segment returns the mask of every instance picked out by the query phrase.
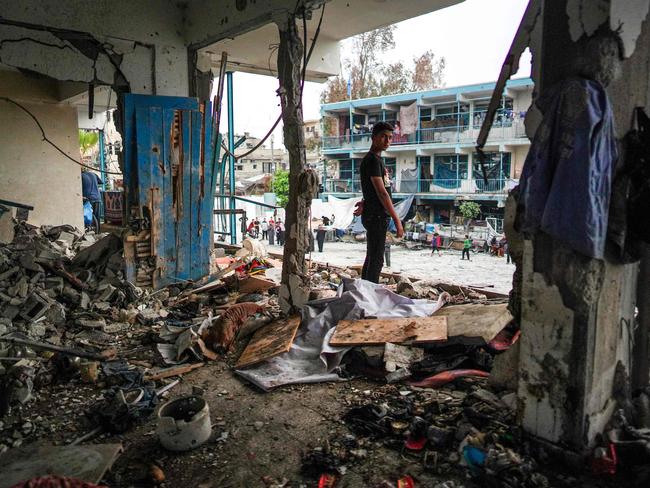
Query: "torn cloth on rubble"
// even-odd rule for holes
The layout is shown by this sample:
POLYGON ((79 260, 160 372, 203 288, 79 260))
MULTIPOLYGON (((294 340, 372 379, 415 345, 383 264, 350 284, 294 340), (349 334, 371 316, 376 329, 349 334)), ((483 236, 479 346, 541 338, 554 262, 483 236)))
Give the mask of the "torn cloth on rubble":
POLYGON ((532 233, 542 231, 556 239, 564 242, 576 251, 593 258, 602 259, 604 254, 612 180, 617 158, 617 153, 611 106, 604 89, 598 82, 581 78, 570 78, 551 88, 538 103, 544 117, 535 135, 523 168, 520 183, 520 204, 523 208, 518 224, 519 230, 532 233))
POLYGON ((303 310, 303 322, 289 351, 251 368, 235 372, 266 391, 285 384, 310 383, 338 380, 339 376, 333 372, 339 365, 343 356, 350 348, 331 347, 328 342, 339 320, 352 320, 367 317, 377 317, 388 318, 429 316, 443 305, 443 299, 437 302, 410 299, 397 294, 379 285, 363 280, 344 279, 342 284, 339 288, 337 297, 313 301, 306 304, 303 310))

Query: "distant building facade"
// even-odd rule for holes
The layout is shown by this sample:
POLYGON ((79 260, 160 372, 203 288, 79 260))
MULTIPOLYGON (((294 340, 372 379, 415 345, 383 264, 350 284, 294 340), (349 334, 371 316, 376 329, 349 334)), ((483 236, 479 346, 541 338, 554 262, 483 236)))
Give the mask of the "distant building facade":
POLYGON ((396 200, 415 193, 417 210, 432 223, 448 223, 454 219, 456 206, 463 200, 474 200, 481 205, 483 217, 501 219, 507 191, 517 184, 530 144, 524 129, 524 117, 532 101, 533 81, 527 78, 508 81, 484 151, 486 155, 487 183, 483 178, 475 145, 495 83, 488 83, 340 102, 321 105, 321 113, 327 133, 322 137, 322 151, 324 162, 321 174, 324 196, 350 197, 361 195, 359 168, 361 160, 370 147, 372 126, 378 121, 390 122, 395 128, 392 146, 383 154, 385 164, 394 183, 393 194, 396 200))

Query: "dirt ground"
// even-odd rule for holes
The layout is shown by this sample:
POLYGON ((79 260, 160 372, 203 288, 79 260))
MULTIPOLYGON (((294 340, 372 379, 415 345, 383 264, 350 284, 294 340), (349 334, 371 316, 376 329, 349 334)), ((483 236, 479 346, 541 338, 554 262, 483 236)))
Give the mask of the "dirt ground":
MULTIPOLYGON (((157 486, 168 487, 225 488, 316 487, 318 482, 301 472, 302 455, 312 448, 327 445, 328 441, 352 434, 340 417, 353 404, 377 398, 390 389, 395 393, 409 390, 405 385, 384 385, 360 379, 335 383, 287 386, 268 393, 262 392, 236 377, 224 363, 213 362, 187 375, 182 383, 171 391, 169 398, 175 398, 195 392, 199 387, 209 405, 213 428, 212 436, 206 444, 194 450, 181 453, 170 452, 161 447, 156 435, 155 413, 144 423, 121 435, 100 435, 87 443, 123 443, 124 451, 102 482, 110 487, 154 487, 149 473, 151 464, 159 465, 167 479, 157 486)), ((440 453, 439 464, 446 466, 440 475, 423 466, 421 455, 387 448, 379 442, 367 441, 363 445, 366 455, 346 463, 346 473, 338 480, 337 488, 352 488, 394 486, 398 479, 408 474, 416 480, 416 487, 436 487, 440 483, 454 481, 453 487, 477 488, 481 485, 468 478, 465 469, 458 465, 458 455, 454 450, 440 453), (383 485, 388 480, 394 485, 383 485)), ((48 387, 40 391, 35 403, 29 407, 29 418, 23 417, 21 422, 30 421, 37 427, 39 444, 66 444, 90 430, 82 413, 100 397, 100 388, 80 384, 74 380, 66 385, 48 387)), ((542 487, 614 487, 609 481, 590 478, 578 479, 568 476, 568 482, 538 485, 542 487)), ((548 475, 557 474, 557 467, 539 466, 548 475)))
MULTIPOLYGON (((349 435, 350 431, 341 420, 341 414, 356 400, 370 398, 383 388, 407 389, 402 386, 387 386, 362 380, 335 383, 287 386, 269 393, 261 392, 233 375, 224 363, 214 362, 188 374, 182 383, 172 389, 168 398, 175 398, 192 393, 193 389, 200 388, 209 405, 213 428, 212 437, 206 444, 192 451, 174 454, 161 447, 156 435, 155 412, 146 422, 122 435, 100 435, 87 443, 123 443, 124 451, 103 481, 109 487, 129 487, 152 486, 149 473, 150 465, 155 462, 163 469, 166 479, 161 486, 176 487, 227 488, 285 486, 317 486, 317 482, 300 474, 302 454, 311 448, 325 445, 328 439, 349 435)), ((36 401, 28 407, 29 417, 23 417, 21 422, 30 421, 36 426, 39 444, 66 444, 89 431, 83 412, 99 398, 101 389, 81 384, 74 380, 66 385, 48 387, 39 391, 36 401)), ((464 479, 462 468, 453 467, 451 472, 439 476, 425 471, 420 460, 384 447, 374 442, 367 445, 367 457, 350 464, 337 487, 360 487, 376 486, 384 480, 396 480, 408 473, 419 481, 417 486, 430 486, 452 479, 460 481, 468 488, 478 486, 464 479)))
MULTIPOLYGON (((461 251, 445 250, 441 251, 441 256, 436 255, 432 256, 430 249, 412 250, 395 244, 391 249, 391 267, 384 266, 384 271, 399 272, 405 275, 423 279, 437 280, 465 285, 492 285, 495 292, 508 293, 512 287, 512 276, 515 270, 514 263, 507 264, 505 258, 492 256, 482 253, 471 253, 471 261, 461 260, 461 251)), ((365 243, 339 242, 326 242, 322 253, 317 251, 312 253, 313 260, 337 266, 343 266, 362 265, 365 258, 366 247, 365 243)), ((281 252, 282 248, 278 246, 267 246, 268 251, 281 252)))

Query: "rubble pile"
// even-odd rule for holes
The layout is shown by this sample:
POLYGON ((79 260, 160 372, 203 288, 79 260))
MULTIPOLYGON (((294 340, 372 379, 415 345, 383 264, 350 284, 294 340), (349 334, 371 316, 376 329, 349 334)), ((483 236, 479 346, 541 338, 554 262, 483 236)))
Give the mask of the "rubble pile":
POLYGON ((274 306, 267 293, 241 295, 228 293, 229 289, 221 282, 208 293, 196 293, 191 284, 173 285, 154 292, 135 287, 125 279, 121 238, 112 234, 98 236, 83 233, 69 226, 37 227, 22 223, 16 225, 14 241, 0 247, 0 454, 11 447, 19 447, 27 437, 34 437, 58 428, 56 419, 44 423, 42 416, 30 414, 29 402, 38 398, 40 393, 55 399, 60 388, 73 383, 78 392, 93 383, 103 389, 85 393, 83 402, 68 391, 58 401, 59 405, 71 404, 85 409, 91 425, 105 432, 122 433, 149 416, 171 382, 167 379, 195 369, 204 359, 216 359, 217 354, 202 341, 202 337, 226 337, 225 346, 229 346, 271 320, 274 306), (237 307, 252 308, 254 313, 238 316, 237 307))
POLYGON ((501 397, 487 390, 483 380, 464 380, 455 384, 455 388, 427 389, 410 389, 390 385, 358 393, 351 406, 341 418, 351 433, 332 437, 326 443, 304 452, 302 469, 305 477, 317 479, 324 474, 344 479, 346 472, 373 455, 374 450, 387 448, 399 453, 409 466, 408 475, 417 481, 418 486, 462 487, 464 478, 470 479, 479 486, 510 487, 527 487, 572 486, 576 479, 559 475, 551 483, 528 453, 528 447, 516 422, 512 392, 501 397))

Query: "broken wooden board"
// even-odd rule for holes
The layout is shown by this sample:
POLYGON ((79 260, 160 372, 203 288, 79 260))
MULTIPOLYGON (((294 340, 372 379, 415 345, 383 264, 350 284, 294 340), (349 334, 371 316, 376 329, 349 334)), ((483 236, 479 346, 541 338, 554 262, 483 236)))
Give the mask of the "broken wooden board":
POLYGON ((478 304, 448 305, 435 312, 434 317, 447 317, 448 335, 449 341, 460 342, 467 344, 480 344, 490 342, 513 318, 507 308, 507 303, 501 304, 478 304))
POLYGON ((98 483, 103 477, 105 473, 113 464, 123 449, 120 443, 110 444, 78 445, 72 446, 28 446, 11 449, 0 457, 0 488, 8 488, 24 481, 39 477, 51 475, 74 478, 93 483, 98 483))
POLYGON ((437 341, 443 341, 447 339, 447 317, 430 316, 428 317, 386 318, 351 320, 343 320, 338 323, 335 332, 330 340, 330 345, 342 347, 355 346, 378 345, 388 343, 402 343, 419 344, 437 341))
POLYGON ((486 298, 491 299, 508 299, 509 295, 490 290, 484 287, 459 285, 441 282, 434 286, 453 295, 462 294, 469 295, 471 291, 485 295, 486 298))
POLYGON ((238 291, 242 294, 257 293, 261 293, 265 291, 278 286, 276 282, 265 278, 254 276, 249 276, 239 281, 238 286, 238 291))
POLYGON ((185 374, 203 366, 204 366, 204 363, 192 363, 190 364, 184 364, 167 368, 162 369, 152 370, 146 373, 144 377, 145 381, 154 381, 174 376, 179 376, 185 374))
POLYGON ((277 320, 257 330, 249 342, 239 359, 235 367, 238 368, 244 368, 261 362, 283 353, 289 351, 294 339, 300 323, 300 317, 296 316, 291 318, 277 320))

